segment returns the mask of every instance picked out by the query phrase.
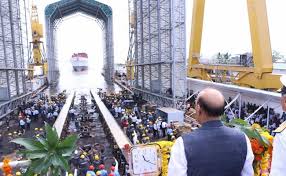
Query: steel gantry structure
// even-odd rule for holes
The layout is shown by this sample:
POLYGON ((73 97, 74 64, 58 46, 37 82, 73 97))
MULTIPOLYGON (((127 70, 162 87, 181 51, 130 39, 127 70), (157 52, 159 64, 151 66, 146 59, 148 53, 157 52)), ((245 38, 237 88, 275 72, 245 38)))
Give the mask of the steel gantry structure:
POLYGON ((155 103, 162 106, 167 106, 176 107, 179 102, 183 102, 184 100, 186 88, 186 39, 185 16, 185 0, 131 0, 132 4, 130 9, 134 15, 130 20, 130 24, 134 29, 134 33, 135 55, 128 58, 133 60, 132 62, 135 67, 135 83, 133 88, 135 92, 140 93, 144 99, 155 103))
POLYGON ((79 12, 95 18, 101 27, 104 32, 104 36, 103 41, 105 42, 104 49, 104 64, 103 73, 108 83, 112 80, 113 74, 114 61, 113 40, 113 21, 112 10, 109 6, 94 0, 62 0, 49 5, 45 8, 46 26, 47 51, 48 71, 48 78, 50 83, 56 82, 59 74, 58 60, 57 55, 56 37, 57 25, 61 22, 63 18, 67 17, 79 12))
POLYGON ((200 56, 202 35, 203 31, 204 17, 205 0, 194 0, 193 3, 192 30, 190 40, 188 77, 195 78, 212 81, 210 73, 212 71, 223 71, 234 72, 235 74, 230 76, 231 82, 237 85, 256 88, 259 89, 269 89, 276 90, 282 87, 279 79, 281 75, 276 75, 272 73, 273 69, 272 56, 271 44, 270 39, 268 22, 266 4, 266 0, 247 0, 247 5, 250 28, 251 39, 252 45, 252 50, 253 60, 254 66, 240 65, 236 66, 226 65, 219 65, 217 64, 213 65, 200 63, 200 56))
POLYGON ((0 3, 0 116, 10 111, 14 108, 20 103, 22 98, 27 92, 25 76, 25 63, 28 59, 28 34, 27 23, 26 4, 25 0, 1 0, 0 3))

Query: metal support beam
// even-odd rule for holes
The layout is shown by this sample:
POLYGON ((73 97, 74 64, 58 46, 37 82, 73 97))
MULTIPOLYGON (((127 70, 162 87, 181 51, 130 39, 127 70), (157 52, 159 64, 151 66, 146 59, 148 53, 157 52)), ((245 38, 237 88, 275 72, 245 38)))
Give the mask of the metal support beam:
POLYGON ((241 95, 239 92, 232 101, 227 104, 227 106, 225 106, 225 109, 229 108, 241 95))
MULTIPOLYGON (((17 58, 16 49, 16 45, 15 38, 16 32, 14 28, 15 23, 11 22, 13 21, 13 16, 15 16, 18 14, 14 14, 12 11, 13 7, 12 6, 12 0, 9 0, 9 13, 11 24, 11 39, 13 51, 12 54, 13 52, 13 59, 14 63, 13 61, 14 68, 18 68, 17 58)), ((18 71, 15 71, 14 74, 15 74, 15 78, 16 90, 17 96, 20 95, 19 84, 19 80, 18 82, 19 78, 18 71)))
POLYGON ((253 117, 262 107, 263 109, 263 106, 267 104, 271 99, 268 99, 266 102, 259 107, 250 115, 244 120, 247 121, 253 117))
POLYGON ((270 38, 267 13, 266 5, 266 1, 264 0, 247 0, 248 13, 250 29, 252 46, 253 60, 255 67, 254 67, 256 75, 260 77, 261 77, 262 74, 266 72, 272 73, 273 66, 272 61, 272 52, 270 38))

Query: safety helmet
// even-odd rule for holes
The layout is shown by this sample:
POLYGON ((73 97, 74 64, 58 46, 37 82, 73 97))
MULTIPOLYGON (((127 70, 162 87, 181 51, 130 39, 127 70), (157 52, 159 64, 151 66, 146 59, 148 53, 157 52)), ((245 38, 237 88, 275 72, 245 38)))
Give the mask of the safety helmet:
POLYGON ((12 132, 15 134, 17 134, 17 131, 12 132))
POLYGON ((95 160, 99 160, 99 156, 97 155, 95 155, 94 158, 95 160))
POLYGON ((101 174, 101 171, 97 171, 96 174, 98 176, 102 175, 101 174))
POLYGON ((115 176, 114 173, 111 173, 107 176, 115 176))
POLYGON ((113 171, 115 170, 115 167, 113 166, 111 166, 110 170, 113 171))
POLYGON ((9 136, 13 135, 11 134, 13 133, 8 133, 9 136))
POLYGON ((81 154, 83 155, 80 155, 80 158, 83 159, 85 158, 85 155, 81 154))
POLYGON ((21 172, 17 171, 19 172, 16 172, 16 176, 21 176, 22 175, 21 172))
POLYGON ((84 154, 86 157, 87 153, 88 152, 83 152, 83 156, 84 154))
POLYGON ((91 174, 89 173, 87 173, 86 176, 91 176, 91 174))
POLYGON ((104 169, 106 167, 102 164, 100 164, 99 167, 99 169, 104 169))
POLYGON ((43 128, 39 128, 39 131, 43 131, 43 128))
POLYGON ((38 131, 38 128, 35 128, 35 131, 38 131))
POLYGON ((69 173, 68 176, 73 176, 73 174, 71 173, 69 173))
POLYGON ((40 134, 37 134, 36 137, 40 137, 40 134))
POLYGON ((94 170, 95 169, 93 165, 90 165, 89 168, 89 170, 94 170))

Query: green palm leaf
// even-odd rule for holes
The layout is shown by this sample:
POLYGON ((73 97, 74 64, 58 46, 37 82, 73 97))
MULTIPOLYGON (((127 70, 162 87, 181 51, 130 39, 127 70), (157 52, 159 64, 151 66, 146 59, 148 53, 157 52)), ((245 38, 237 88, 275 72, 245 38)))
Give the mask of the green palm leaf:
POLYGON ((12 142, 22 145, 27 149, 19 152, 19 153, 24 154, 27 158, 31 160, 31 164, 27 171, 24 175, 27 176, 32 176, 36 173, 41 175, 45 175, 49 170, 53 176, 61 175, 62 170, 69 171, 69 167, 68 160, 71 156, 75 149, 76 142, 79 136, 73 135, 67 137, 61 141, 58 136, 56 130, 52 128, 49 124, 45 124, 46 136, 45 138, 41 137, 37 137, 36 139, 28 139, 22 138, 14 139, 12 142))
POLYGON ((57 143, 58 145, 59 139, 58 135, 56 131, 56 130, 49 125, 45 125, 46 136, 47 142, 48 142, 50 147, 52 148, 56 147, 57 143))
POLYGON ((78 138, 78 135, 71 135, 67 137, 66 137, 63 141, 59 142, 58 146, 56 147, 60 149, 63 148, 69 147, 73 146, 71 147, 75 146, 76 142, 78 138))
POLYGON ((11 141, 12 142, 23 146, 28 150, 39 150, 43 149, 44 146, 39 142, 32 139, 24 138, 18 138, 11 141))

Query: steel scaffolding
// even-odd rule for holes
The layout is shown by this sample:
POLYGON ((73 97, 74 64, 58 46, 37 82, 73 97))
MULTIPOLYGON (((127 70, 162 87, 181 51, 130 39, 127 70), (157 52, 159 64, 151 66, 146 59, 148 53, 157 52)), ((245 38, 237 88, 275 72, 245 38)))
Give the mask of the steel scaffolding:
MULTIPOLYGON (((186 42, 185 19, 185 0, 133 0, 130 10, 133 11, 135 22, 135 83, 134 90, 139 93, 146 99, 162 106, 167 106, 178 107, 179 102, 184 102, 186 89, 186 42)), ((131 22, 130 25, 134 25, 131 22)))
POLYGON ((111 7, 93 0, 62 0, 55 3, 48 5, 45 10, 46 22, 47 55, 48 65, 48 78, 50 83, 56 83, 59 76, 59 67, 57 63, 58 61, 57 48, 56 43, 57 27, 61 22, 64 18, 69 17, 74 14, 79 12, 94 18, 98 20, 96 20, 102 28, 104 34, 103 41, 105 42, 104 49, 104 62, 103 73, 107 81, 107 82, 111 82, 113 75, 114 56, 113 53, 113 20, 112 11, 111 7))
POLYGON ((0 22, 1 26, 0 31, 0 101, 9 101, 18 97, 26 93, 25 70, 25 64, 24 60, 28 59, 27 52, 28 51, 26 48, 28 41, 27 32, 27 28, 26 7, 25 0, 0 0, 0 22))

